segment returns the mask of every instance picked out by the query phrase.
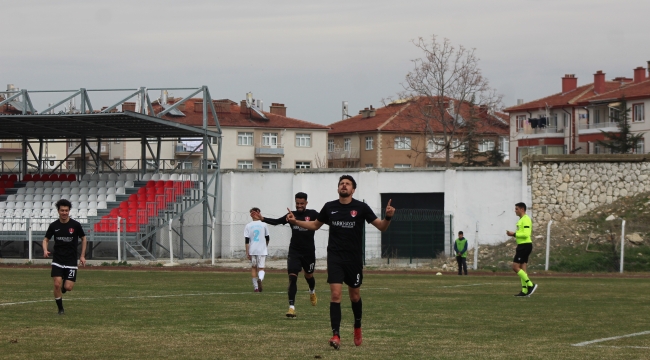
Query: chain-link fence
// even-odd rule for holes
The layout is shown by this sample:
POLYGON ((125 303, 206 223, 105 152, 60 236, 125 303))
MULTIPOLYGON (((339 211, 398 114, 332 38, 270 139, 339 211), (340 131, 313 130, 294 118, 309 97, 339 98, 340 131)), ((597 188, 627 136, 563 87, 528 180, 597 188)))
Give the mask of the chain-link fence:
POLYGON ((382 258, 389 264, 397 259, 408 259, 409 263, 413 263, 414 259, 432 259, 441 256, 445 256, 446 244, 450 244, 453 239, 449 230, 452 226, 452 215, 445 215, 443 211, 422 209, 399 209, 393 217, 389 228, 381 234, 381 250, 382 258))

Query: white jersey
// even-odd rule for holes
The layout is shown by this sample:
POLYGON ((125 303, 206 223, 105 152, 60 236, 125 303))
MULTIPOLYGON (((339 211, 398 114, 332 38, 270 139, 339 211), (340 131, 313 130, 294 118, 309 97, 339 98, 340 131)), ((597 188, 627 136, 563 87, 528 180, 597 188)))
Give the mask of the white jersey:
POLYGON ((269 232, 268 228, 266 224, 260 221, 252 221, 245 226, 244 233, 244 237, 249 239, 249 255, 268 255, 266 243, 266 236, 269 236, 269 232))

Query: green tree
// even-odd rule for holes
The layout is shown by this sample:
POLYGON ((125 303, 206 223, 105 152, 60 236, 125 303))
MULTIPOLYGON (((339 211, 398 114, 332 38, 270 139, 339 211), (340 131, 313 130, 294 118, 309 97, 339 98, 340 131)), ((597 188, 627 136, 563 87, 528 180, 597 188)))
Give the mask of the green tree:
POLYGON ((612 132, 600 131, 605 135, 605 140, 598 140, 597 143, 606 148, 611 150, 611 153, 616 154, 626 154, 631 153, 636 149, 638 141, 643 138, 644 133, 632 134, 629 119, 630 108, 627 108, 625 98, 622 98, 617 110, 619 111, 610 112, 610 122, 617 122, 619 131, 617 132, 612 132))
POLYGON ((504 159, 504 155, 502 151, 496 146, 491 150, 487 152, 486 153, 487 159, 486 164, 487 162, 487 166, 501 166, 503 163, 504 159))

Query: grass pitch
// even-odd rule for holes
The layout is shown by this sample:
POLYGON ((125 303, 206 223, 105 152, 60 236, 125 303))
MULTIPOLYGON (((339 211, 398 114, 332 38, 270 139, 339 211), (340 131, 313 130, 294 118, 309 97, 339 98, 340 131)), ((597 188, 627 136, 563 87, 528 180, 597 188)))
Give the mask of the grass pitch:
POLYGON ((4 359, 67 358, 102 359, 188 358, 207 359, 429 359, 433 358, 456 359, 538 358, 581 359, 647 358, 650 351, 650 278, 575 278, 530 276, 541 287, 531 298, 514 298, 520 286, 517 276, 468 276, 420 274, 366 274, 362 288, 364 343, 356 348, 352 340, 352 312, 347 297, 342 303, 342 346, 338 352, 330 348, 329 293, 325 273, 316 273, 318 301, 316 308, 310 305, 306 282, 299 277, 295 319, 287 318, 286 273, 267 273, 263 293, 253 293, 249 272, 105 270, 81 268, 74 292, 64 295, 65 316, 57 316, 48 268, 0 268, 3 290, 0 294, 0 357, 4 359), (571 345, 611 337, 617 338, 579 346, 571 345))

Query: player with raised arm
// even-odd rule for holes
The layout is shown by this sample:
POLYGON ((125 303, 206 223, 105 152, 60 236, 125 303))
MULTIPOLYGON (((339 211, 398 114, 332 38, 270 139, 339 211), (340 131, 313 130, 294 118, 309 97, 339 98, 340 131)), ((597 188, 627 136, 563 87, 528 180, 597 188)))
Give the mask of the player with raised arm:
MULTIPOLYGON (((315 231, 306 229, 297 225, 291 225, 292 233, 287 260, 287 268, 289 279, 288 291, 289 309, 285 316, 292 318, 296 318, 295 307, 295 299, 297 291, 297 278, 299 273, 304 269, 304 277, 308 284, 310 293, 310 299, 312 306, 316 306, 317 302, 317 297, 315 291, 315 280, 313 275, 316 261, 314 239, 315 231)), ((319 214, 316 210, 306 209, 307 205, 307 194, 303 192, 298 192, 295 196, 295 201, 296 211, 290 211, 297 220, 306 221, 315 221, 319 214)), ((288 223, 286 215, 280 218, 274 219, 264 217, 258 212, 253 218, 271 225, 284 225, 288 223)))
POLYGON ((58 310, 58 315, 64 315, 64 310, 62 302, 62 294, 68 291, 72 291, 76 280, 78 267, 77 258, 83 267, 86 263, 85 255, 87 243, 86 237, 83 229, 80 223, 70 218, 69 214, 71 207, 71 202, 65 199, 61 199, 55 203, 59 215, 59 219, 51 223, 48 228, 42 243, 43 250, 45 259, 49 257, 51 253, 48 249, 49 240, 54 238, 54 247, 51 273, 54 283, 54 295, 58 310), (77 249, 80 238, 81 240, 81 252, 78 258, 77 249))
POLYGON ((262 283, 264 279, 265 273, 264 269, 265 265, 265 259, 268 254, 268 249, 267 249, 270 238, 268 227, 263 223, 255 218, 256 214, 260 213, 260 209, 256 207, 251 209, 249 213, 253 221, 249 223, 245 226, 244 232, 246 252, 246 256, 251 262, 251 272, 254 292, 262 292, 263 288, 262 283), (265 241, 262 240, 264 237, 265 241))
POLYGON ((386 216, 383 220, 379 219, 368 205, 352 197, 357 186, 356 182, 351 175, 342 175, 338 183, 338 199, 325 204, 320 212, 319 217, 314 221, 299 221, 288 208, 287 222, 311 230, 318 230, 324 224, 329 224, 328 254, 327 261, 328 281, 331 291, 330 316, 333 335, 329 342, 330 346, 338 350, 340 346, 341 298, 343 282, 348 286, 348 292, 354 316, 354 342, 356 346, 360 346, 362 342, 361 320, 362 316, 362 302, 359 290, 363 280, 363 241, 364 221, 373 225, 380 231, 385 231, 389 226, 391 218, 395 211, 389 199, 385 212, 386 216))

